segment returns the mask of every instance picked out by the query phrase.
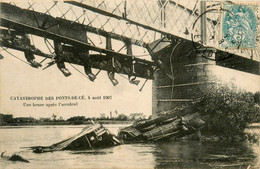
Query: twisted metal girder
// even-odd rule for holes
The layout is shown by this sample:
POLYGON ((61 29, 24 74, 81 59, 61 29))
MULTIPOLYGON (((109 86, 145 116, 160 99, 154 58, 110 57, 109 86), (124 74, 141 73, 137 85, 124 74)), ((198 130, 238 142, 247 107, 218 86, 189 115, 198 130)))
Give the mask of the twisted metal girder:
MULTIPOLYGON (((2 3, 1 5, 3 10, 1 10, 1 25, 8 28, 13 29, 19 32, 34 34, 39 36, 69 44, 78 51, 86 52, 90 50, 95 51, 100 53, 100 55, 92 55, 91 58, 92 63, 92 67, 104 70, 107 70, 108 65, 107 61, 111 56, 115 57, 116 63, 116 73, 131 74, 131 65, 133 60, 133 56, 116 52, 106 49, 91 45, 87 42, 86 31, 83 26, 63 19, 57 19, 45 14, 41 14, 33 11, 25 10, 19 8, 8 4, 2 3), (70 25, 70 27, 67 26, 70 25)), ((141 59, 134 57, 134 59, 136 62, 136 76, 151 79, 153 78, 154 64, 153 62, 141 59)), ((65 62, 73 63, 83 65, 77 56, 77 53, 73 52, 67 52, 66 56, 64 59, 65 62)), ((11 45, 6 42, 1 44, 11 47, 11 45)))

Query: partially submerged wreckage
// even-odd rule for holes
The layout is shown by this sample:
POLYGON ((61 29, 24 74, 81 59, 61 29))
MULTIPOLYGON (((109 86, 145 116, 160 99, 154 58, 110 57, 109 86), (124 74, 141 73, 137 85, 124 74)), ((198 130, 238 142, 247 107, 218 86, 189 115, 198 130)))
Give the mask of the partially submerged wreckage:
POLYGON ((188 114, 184 116, 177 116, 174 114, 166 114, 156 118, 148 120, 143 120, 135 122, 133 125, 122 129, 119 131, 118 135, 120 139, 125 141, 126 142, 144 142, 151 141, 164 140, 175 137, 181 137, 194 133, 204 126, 205 122, 201 120, 198 113, 193 113, 195 114, 188 114))
POLYGON ((17 154, 13 154, 12 156, 6 156, 4 155, 6 151, 5 151, 1 153, 1 158, 9 161, 17 161, 21 162, 30 163, 28 160, 17 154))
POLYGON ((156 118, 151 119, 147 120, 136 121, 133 125, 120 129, 118 134, 118 139, 114 134, 110 133, 108 129, 104 128, 102 124, 95 123, 87 126, 79 133, 70 138, 54 144, 50 146, 39 146, 29 147, 36 153, 40 153, 57 151, 64 150, 84 150, 93 149, 106 148, 114 146, 119 145, 123 142, 125 143, 144 142, 161 140, 165 140, 169 138, 178 137, 182 137, 194 133, 204 126, 205 122, 199 118, 199 113, 187 114, 183 116, 178 116, 174 113, 168 113, 156 118))
POLYGON ((39 146, 29 147, 34 150, 33 151, 33 152, 38 153, 50 152, 64 150, 82 150, 93 149, 110 147, 115 146, 120 144, 120 142, 116 137, 116 136, 112 134, 105 128, 100 124, 97 123, 86 126, 81 132, 67 139, 57 143, 50 146, 39 146))

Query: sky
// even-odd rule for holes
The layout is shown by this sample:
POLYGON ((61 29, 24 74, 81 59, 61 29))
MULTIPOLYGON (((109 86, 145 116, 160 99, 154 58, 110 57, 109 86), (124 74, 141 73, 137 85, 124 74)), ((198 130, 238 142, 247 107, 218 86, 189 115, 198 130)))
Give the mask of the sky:
MULTIPOLYGON (((5 59, 0 60, 0 75, 1 79, 0 86, 0 113, 7 114, 13 114, 15 117, 30 116, 37 118, 44 117, 50 117, 55 114, 59 117, 61 116, 65 119, 74 116, 99 117, 102 112, 109 116, 111 110, 115 117, 115 110, 119 114, 143 113, 148 117, 152 111, 152 84, 151 80, 148 80, 142 91, 139 90, 146 79, 137 79, 141 81, 138 86, 129 83, 126 74, 123 78, 117 74, 115 76, 119 83, 117 86, 113 86, 108 77, 106 71, 101 71, 94 82, 92 82, 85 77, 66 62, 66 66, 73 75, 65 78, 56 65, 44 70, 42 68, 36 69, 15 58, 16 57, 25 61, 24 53, 15 50, 9 49, 10 54, 0 48, 1 52, 5 59), (56 100, 29 101, 19 100, 11 100, 10 97, 23 96, 41 96, 45 97, 68 96, 82 96, 83 94, 87 100, 62 100, 64 101, 56 100), (49 107, 44 106, 44 107, 33 106, 33 104, 57 104, 57 106, 49 107), (78 106, 58 106, 59 103, 70 103, 68 102, 76 103, 78 106), (93 97, 98 97, 109 96, 113 99, 106 100, 102 99, 94 100, 93 97), (24 106, 30 104, 32 106, 24 106)), ((31 43, 46 53, 51 53, 41 37, 30 35, 31 43)), ((105 48, 106 41, 104 37, 89 33, 86 35, 99 47, 105 48)), ((146 49, 141 47, 133 46, 133 55, 141 55, 142 59, 152 60, 146 49), (145 54, 146 58, 142 58, 145 54)), ((118 51, 124 44, 120 41, 112 40, 112 47, 114 51, 118 51)), ((34 5, 34 8, 46 10, 42 5, 34 5)), ((52 15, 60 14, 60 12, 55 9, 51 10, 52 15)), ((40 62, 45 58, 36 56, 36 61, 40 62)), ((84 73, 83 67, 79 66, 74 66, 79 70, 84 73)), ((49 61, 49 59, 42 63, 44 68, 49 61)), ((19 3, 20 7, 22 5, 28 6, 28 3, 19 3)), ((121 52, 126 53, 125 47, 121 52)), ((98 70, 93 69, 94 75, 98 70)), ((76 14, 82 10, 75 10, 76 14)), ((71 16, 75 16, 67 14, 66 17, 71 16)), ((52 53, 53 49, 49 46, 52 53)), ((51 5, 46 3, 43 5, 51 5)))
MULTIPOLYGON (((26 117, 31 116, 36 118, 45 117, 50 117, 55 114, 59 117, 61 116, 65 119, 74 116, 99 117, 102 112, 109 116, 111 110, 114 117, 116 116, 115 111, 119 114, 144 113, 147 117, 151 115, 152 101, 152 81, 148 80, 142 91, 139 90, 146 79, 138 79, 142 81, 137 86, 129 83, 124 74, 124 78, 116 73, 115 77, 119 82, 118 86, 113 86, 108 77, 106 71, 101 71, 93 83, 67 63, 66 62, 66 67, 71 71, 72 75, 66 78, 55 65, 44 70, 42 68, 36 69, 14 57, 15 56, 25 61, 24 53, 16 50, 8 49, 9 54, 1 47, 1 54, 5 58, 0 60, 0 75, 1 79, 0 104, 0 113, 7 114, 13 114, 14 117, 26 117), (82 96, 84 95, 87 100, 45 100, 45 97, 76 96, 82 96), (31 101, 21 100, 11 100, 11 97, 15 97, 18 96, 27 96, 31 97, 36 96, 43 96, 44 100, 31 101), (49 107, 45 106, 43 107, 33 106, 33 104, 57 104, 57 106, 49 107), (68 102, 77 103, 77 106, 58 106, 59 103, 70 103, 68 102), (103 99, 91 99, 98 96, 112 96, 112 99, 105 100, 103 99), (25 106, 25 104, 31 104, 31 106, 25 106)), ((46 47, 41 38, 33 37, 34 43, 44 51, 46 51, 46 47)), ((36 55, 36 61, 40 62, 44 58, 36 55)), ((74 65, 79 71, 84 72, 83 67, 74 65)), ((50 61, 49 59, 43 62, 43 68, 50 61)), ((94 74, 99 70, 93 69, 94 74)), ((145 52, 142 48, 141 53, 145 52)), ((135 53, 139 50, 134 50, 135 53)))

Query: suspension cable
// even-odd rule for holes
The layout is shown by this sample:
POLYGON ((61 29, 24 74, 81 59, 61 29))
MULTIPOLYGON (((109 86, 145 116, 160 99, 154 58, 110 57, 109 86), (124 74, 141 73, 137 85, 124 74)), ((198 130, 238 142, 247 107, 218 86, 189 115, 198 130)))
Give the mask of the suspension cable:
POLYGON ((9 54, 15 58, 21 61, 26 64, 32 66, 27 62, 14 55, 8 51, 6 50, 8 49, 6 49, 1 46, 2 49, 9 54))
POLYGON ((127 78, 124 76, 118 73, 117 72, 118 75, 124 78, 128 81, 129 81, 128 78, 127 78))
POLYGON ((174 82, 174 78, 172 64, 172 57, 174 52, 176 48, 180 43, 180 41, 178 41, 176 45, 174 47, 171 52, 170 59, 170 63, 172 78, 172 82, 171 91, 171 95, 170 100, 171 102, 170 107, 172 104, 173 90, 174 82))
POLYGON ((48 39, 44 37, 44 41, 50 53, 52 54, 55 53, 55 51, 52 52, 49 47, 49 45, 54 49, 54 47, 51 45, 51 43, 48 41, 48 39), (47 44, 47 42, 49 43, 47 44), (50 44, 48 45, 48 44, 50 44))
POLYGON ((87 76, 74 66, 70 63, 69 64, 69 65, 82 75, 88 79, 90 80, 88 76, 87 76))

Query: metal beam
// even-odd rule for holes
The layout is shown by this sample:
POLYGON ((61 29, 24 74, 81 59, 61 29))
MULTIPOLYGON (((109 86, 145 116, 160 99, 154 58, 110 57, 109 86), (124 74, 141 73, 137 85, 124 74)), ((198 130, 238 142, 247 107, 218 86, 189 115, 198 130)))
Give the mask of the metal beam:
MULTIPOLYGON (((91 45, 87 42, 86 31, 83 27, 79 27, 78 23, 72 23, 69 21, 57 18, 53 18, 53 17, 35 12, 22 9, 5 3, 1 3, 1 14, 0 16, 1 20, 0 24, 5 27, 12 28, 16 30, 28 33, 33 34, 51 39, 56 40, 74 45, 80 46, 87 49, 99 52, 113 55, 117 57, 128 57, 132 58, 134 56, 124 54, 101 48, 91 45), (45 28, 41 27, 43 22, 45 22, 48 21, 45 25, 45 28)), ((153 63, 139 58, 137 58, 137 60, 144 61, 142 62, 153 63)))
MULTIPOLYGON (((169 37, 174 37, 180 39, 184 39, 180 37, 171 33, 154 28, 148 25, 142 24, 133 20, 129 19, 125 16, 120 16, 109 12, 89 5, 74 1, 64 1, 64 3, 67 3, 80 7, 91 11, 97 13, 120 20, 123 20, 131 24, 133 24, 141 27, 148 30, 153 31, 160 33, 169 37)), ((199 14, 197 12, 185 7, 182 5, 175 2, 171 0, 169 0, 169 3, 176 5, 179 8, 185 10, 190 14, 194 14, 195 16, 199 16, 199 14)), ((206 19, 211 22, 212 20, 209 18, 206 19)))
MULTIPOLYGON (((99 69, 107 71, 111 71, 111 60, 113 56, 109 55, 95 54, 90 54, 89 57, 93 68, 99 69)), ((64 51, 64 56, 65 54, 64 61, 67 62, 72 63, 80 65, 83 65, 82 61, 80 60, 82 53, 84 56, 84 52, 80 51, 80 48, 71 46, 65 46, 63 47, 64 51)), ((131 72, 132 58, 114 57, 114 65, 113 69, 115 73, 119 73, 129 75, 131 72)), ((146 62, 142 62, 138 61, 140 62, 135 63, 136 69, 136 73, 137 77, 140 77, 149 79, 153 79, 153 76, 154 68, 153 64, 147 64, 146 62)))
POLYGON ((85 41, 86 43, 86 32, 89 32, 100 35, 105 37, 109 35, 112 39, 114 39, 126 42, 126 41, 138 46, 143 46, 144 48, 147 44, 142 41, 130 38, 114 33, 110 32, 87 25, 79 24, 81 23, 74 22, 61 18, 55 18, 49 15, 29 10, 23 9, 20 8, 6 3, 0 3, 1 9, 1 17, 12 20, 20 21, 20 23, 25 23, 31 26, 40 28, 40 27, 44 26, 43 30, 44 29, 48 30, 57 31, 58 24, 60 27, 59 29, 60 33, 66 32, 70 32, 71 36, 79 38, 78 40, 85 41))
POLYGON ((126 19, 128 18, 117 15, 111 13, 104 10, 99 9, 86 4, 78 3, 80 2, 70 1, 65 1, 63 2, 67 3, 80 7, 84 8, 89 10, 106 16, 115 18, 119 20, 123 20, 131 24, 133 24, 152 31, 158 32, 164 35, 175 36, 177 36, 170 33, 165 31, 159 30, 150 26, 143 24, 140 23, 132 20, 130 19, 126 19))
POLYGON ((17 32, 12 30, 9 31, 5 29, 0 29, 0 46, 1 46, 17 50, 25 52, 26 51, 32 52, 34 54, 48 58, 53 58, 54 56, 55 55, 47 54, 41 51, 34 46, 33 45, 25 44, 22 41, 22 39, 17 37, 17 35, 22 36, 22 35, 17 32))
MULTIPOLYGON (((21 51, 28 51, 34 54, 48 58, 54 58, 55 55, 46 54, 33 46, 33 45, 23 43, 21 38, 18 37, 19 33, 12 31, 11 34, 6 30, 0 30, 0 46, 6 47, 21 51)), ((84 64, 81 58, 84 57, 87 52, 88 51, 80 46, 63 45, 62 50, 63 48, 64 54, 62 58, 63 62, 71 63, 79 65, 84 66, 84 64)), ((112 55, 100 54, 90 54, 89 56, 91 63, 91 67, 102 70, 109 71, 110 64, 112 55)), ((138 59, 138 62, 136 64, 136 71, 137 77, 149 79, 153 79, 154 66, 153 62, 146 61, 144 60, 138 59)), ((115 57, 114 62, 114 72, 129 75, 131 72, 132 57, 115 57)))

